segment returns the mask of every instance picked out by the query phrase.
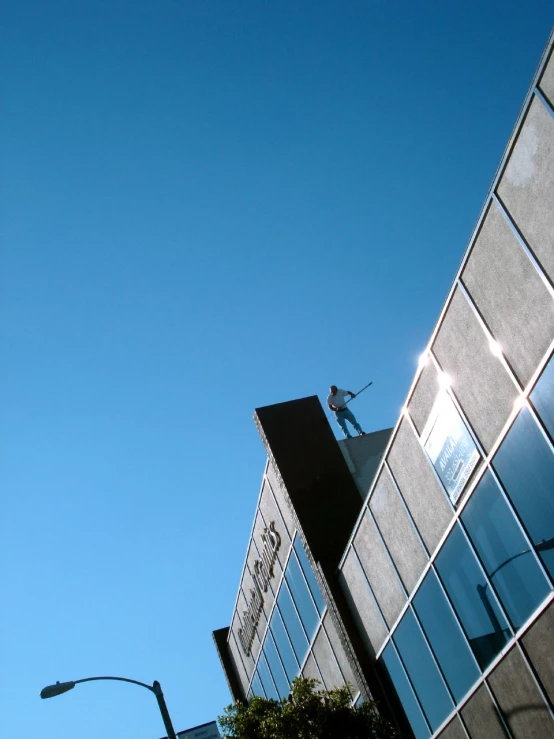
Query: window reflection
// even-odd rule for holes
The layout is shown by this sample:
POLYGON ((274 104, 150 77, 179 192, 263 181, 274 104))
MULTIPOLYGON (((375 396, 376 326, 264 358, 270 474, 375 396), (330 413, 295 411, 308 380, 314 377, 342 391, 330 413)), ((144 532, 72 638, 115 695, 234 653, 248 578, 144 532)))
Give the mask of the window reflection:
POLYGON ((456 701, 460 700, 479 677, 479 670, 466 639, 457 622, 449 604, 445 597, 434 572, 430 571, 424 580, 414 600, 414 607, 425 633, 443 672, 456 701))
POLYGON ((257 672, 265 692, 266 697, 269 699, 274 699, 278 701, 279 697, 272 678, 263 650, 260 654, 257 667, 257 672))
POLYGON ((257 670, 256 670, 253 678, 249 695, 254 695, 266 698, 265 697, 265 692, 259 677, 257 670))
POLYGON ((325 603, 307 556, 305 552, 302 544, 298 536, 296 536, 294 542, 294 549, 297 555, 311 592, 316 604, 319 613, 322 614, 325 607, 325 603))
POLYGON ((525 407, 517 418, 493 460, 493 466, 523 522, 527 530, 539 556, 552 577, 554 577, 554 455, 549 444, 539 429, 529 410, 525 407))
POLYGON ((290 683, 299 673, 299 665, 294 654, 290 641, 288 637, 281 617, 277 609, 274 609, 270 624, 270 628, 283 663, 290 683))
POLYGON ((399 699, 416 739, 428 739, 430 732, 426 721, 414 693, 399 659, 395 648, 393 644, 389 643, 383 652, 380 660, 385 669, 388 678, 394 686, 399 699))
POLYGON ((320 620, 318 609, 324 611, 324 603, 305 552, 297 536, 294 543, 294 550, 290 554, 279 592, 262 647, 255 677, 252 682, 251 693, 263 688, 267 697, 274 697, 278 694, 282 697, 287 697, 290 691, 290 684, 300 673, 300 667, 306 656, 310 642, 316 633, 320 620))
POLYGON ((521 626, 529 616, 548 594, 550 587, 508 505, 491 472, 487 471, 475 490, 461 517, 470 537, 499 596, 513 624, 517 628, 521 626))
POLYGON ((298 662, 302 664, 307 652, 308 646, 308 642, 301 623, 292 601, 286 582, 283 581, 277 601, 278 607, 290 637, 298 662))
POLYGON ((453 703, 414 616, 411 610, 407 610, 393 636, 393 640, 429 723, 434 731, 453 708, 453 703))
POLYGON ((289 559, 285 576, 291 592, 294 601, 298 610, 309 640, 313 638, 319 622, 319 617, 294 552, 292 552, 289 559))
POLYGON ((481 569, 461 529, 457 523, 450 534, 436 560, 435 565, 444 586, 451 600, 468 638, 470 646, 481 668, 485 669, 501 650, 508 640, 510 632, 509 627, 504 617, 481 569))
POLYGON ((290 691, 289 682, 279 658, 279 656, 273 638, 270 633, 267 633, 264 643, 264 652, 280 698, 287 698, 290 691))
POLYGON ((552 357, 544 370, 533 391, 530 398, 542 421, 546 427, 552 439, 554 440, 554 357, 552 357))
POLYGON ((480 456, 473 440, 450 396, 443 390, 439 394, 431 412, 430 417, 422 434, 425 449, 443 484, 452 503, 456 503, 479 460, 480 456))

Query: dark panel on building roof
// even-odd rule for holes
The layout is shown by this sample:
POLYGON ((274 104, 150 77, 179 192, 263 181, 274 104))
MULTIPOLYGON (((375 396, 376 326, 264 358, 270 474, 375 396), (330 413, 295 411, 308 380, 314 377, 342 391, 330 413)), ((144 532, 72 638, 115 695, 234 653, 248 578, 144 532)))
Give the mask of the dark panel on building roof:
POLYGON ((360 496, 317 396, 313 396, 256 409, 255 419, 270 458, 279 472, 313 556, 324 567, 334 568, 338 563, 361 508, 360 496))
POLYGON ((212 632, 212 636, 222 665, 233 700, 237 701, 244 698, 243 692, 241 688, 240 683, 236 675, 233 663, 228 651, 227 643, 229 631, 229 627, 224 627, 212 632))

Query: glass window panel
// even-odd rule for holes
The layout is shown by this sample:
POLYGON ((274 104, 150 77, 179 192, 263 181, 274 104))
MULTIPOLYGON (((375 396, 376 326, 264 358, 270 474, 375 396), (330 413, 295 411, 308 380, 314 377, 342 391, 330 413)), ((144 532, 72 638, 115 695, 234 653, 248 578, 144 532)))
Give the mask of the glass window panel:
POLYGON ((387 674, 395 689, 416 739, 428 739, 430 732, 426 721, 399 659, 393 644, 389 643, 382 653, 381 660, 387 674))
POLYGON ((300 614, 301 619, 308 636, 310 643, 319 623, 319 616, 307 585, 294 552, 292 552, 287 565, 285 576, 291 592, 293 599, 300 614))
POLYGON ((534 406, 546 427, 552 439, 554 440, 554 357, 552 357, 544 370, 533 391, 530 397, 534 406))
POLYGON ((554 456, 550 446, 539 429, 528 409, 524 408, 520 413, 499 449, 493 460, 493 465, 524 524, 542 561, 550 573, 554 578, 554 456))
POLYGON ((360 694, 357 699, 355 703, 355 708, 357 709, 362 706, 365 702, 365 700, 362 694, 360 694))
POLYGON ((495 597, 460 526, 456 524, 447 539, 435 562, 440 577, 466 633, 471 647, 481 668, 485 669, 505 645, 510 636, 510 629, 499 607, 495 597))
POLYGON ((290 641, 288 637, 281 617, 277 609, 274 609, 270 624, 270 628, 272 633, 289 681, 291 684, 293 679, 299 675, 300 671, 299 666, 293 651, 290 641))
POLYGON ((253 678, 249 695, 254 695, 266 698, 265 697, 265 693, 261 682, 258 675, 258 672, 256 671, 253 678))
POLYGON ((301 623, 292 601, 286 582, 283 580, 277 601, 277 604, 289 635, 299 664, 302 664, 308 649, 308 642, 301 623))
POLYGON ((296 536, 294 542, 294 548, 299 560, 303 571, 317 606, 319 613, 322 614, 325 607, 325 602, 321 593, 311 566, 303 546, 298 536, 296 536))
POLYGON ((452 503, 456 503, 479 460, 480 456, 475 444, 452 400, 446 392, 442 391, 437 398, 428 421, 422 435, 425 440, 425 448, 434 467, 441 480, 452 503))
POLYGON ((268 630, 264 643, 264 651, 269 668, 271 672, 280 697, 287 698, 290 692, 290 685, 279 658, 277 650, 270 632, 268 630))
POLYGON ((430 571, 424 580, 414 600, 414 607, 427 637, 456 701, 460 700, 478 678, 480 673, 465 636, 459 626, 434 572, 430 571))
POLYGON ((257 671, 267 698, 278 700, 279 698, 277 691, 273 682, 272 678, 263 650, 260 654, 257 666, 257 671))
POLYGON ((434 731, 453 708, 453 702, 450 696, 414 616, 411 610, 407 610, 393 636, 394 642, 430 725, 434 731))
POLYGON ((550 591, 550 586, 501 491, 493 477, 492 473, 488 470, 478 485, 461 516, 462 520, 492 582, 515 628, 520 627, 550 591))

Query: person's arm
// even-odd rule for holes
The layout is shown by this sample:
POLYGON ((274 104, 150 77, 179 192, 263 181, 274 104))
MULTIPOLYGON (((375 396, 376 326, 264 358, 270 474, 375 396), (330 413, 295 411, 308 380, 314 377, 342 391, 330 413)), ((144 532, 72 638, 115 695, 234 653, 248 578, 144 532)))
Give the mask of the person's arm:
POLYGON ((356 396, 356 394, 351 391, 346 391, 347 394, 351 396, 351 398, 355 398, 356 396))

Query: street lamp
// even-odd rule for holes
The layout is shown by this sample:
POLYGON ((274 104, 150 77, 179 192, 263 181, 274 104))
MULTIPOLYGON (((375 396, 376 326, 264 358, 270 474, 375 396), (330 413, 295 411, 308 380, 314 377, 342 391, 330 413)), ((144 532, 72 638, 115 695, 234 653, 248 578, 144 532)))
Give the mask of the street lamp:
POLYGON ((121 681, 135 684, 143 687, 155 694, 164 723, 168 739, 177 739, 165 701, 160 683, 155 680, 152 686, 135 680, 125 678, 109 676, 102 677, 93 677, 72 681, 65 682, 47 686, 41 691, 40 696, 43 699, 51 698, 69 691, 73 689, 76 684, 92 681, 103 680, 110 680, 121 681))

